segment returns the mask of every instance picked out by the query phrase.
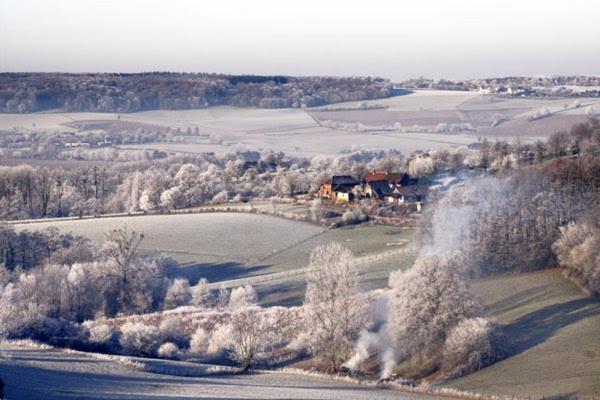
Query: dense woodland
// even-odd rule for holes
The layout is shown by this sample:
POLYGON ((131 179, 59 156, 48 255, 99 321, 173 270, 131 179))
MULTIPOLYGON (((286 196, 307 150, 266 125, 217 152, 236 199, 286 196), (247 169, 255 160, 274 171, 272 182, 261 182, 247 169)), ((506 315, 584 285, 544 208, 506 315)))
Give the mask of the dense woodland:
POLYGON ((190 109, 224 105, 244 107, 277 108, 296 108, 317 106, 345 101, 376 99, 391 96, 392 86, 389 81, 377 78, 300 77, 204 74, 157 73, 132 74, 72 74, 50 73, 0 73, 0 112, 11 113, 24 113, 56 109, 72 112, 92 111, 101 112, 131 112, 160 109, 190 109))

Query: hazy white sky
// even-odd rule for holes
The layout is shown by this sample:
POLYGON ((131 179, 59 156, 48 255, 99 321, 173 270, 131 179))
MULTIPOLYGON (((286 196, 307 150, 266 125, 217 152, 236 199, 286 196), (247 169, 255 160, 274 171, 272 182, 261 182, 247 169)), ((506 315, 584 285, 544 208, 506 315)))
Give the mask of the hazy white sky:
POLYGON ((163 70, 175 71, 306 75, 374 75, 397 79, 421 76, 458 78, 512 75, 600 74, 600 0, 399 0, 393 1, 371 0, 354 1, 310 0, 218 0, 214 1, 188 0, 0 0, 0 71, 58 71, 81 72, 112 71, 129 72, 163 70))

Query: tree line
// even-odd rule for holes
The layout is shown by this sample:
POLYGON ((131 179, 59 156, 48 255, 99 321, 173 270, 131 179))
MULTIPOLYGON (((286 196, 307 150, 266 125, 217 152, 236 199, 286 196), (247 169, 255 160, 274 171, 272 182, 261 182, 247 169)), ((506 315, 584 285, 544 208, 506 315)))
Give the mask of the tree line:
POLYGON ((125 74, 0 73, 0 112, 13 113, 24 113, 56 109, 72 112, 92 111, 101 112, 131 112, 160 109, 183 109, 204 108, 221 105, 268 108, 297 108, 318 106, 337 102, 376 99, 391 96, 393 87, 389 81, 379 78, 288 77, 274 76, 253 76, 249 75, 235 76, 215 74, 163 73, 125 74))

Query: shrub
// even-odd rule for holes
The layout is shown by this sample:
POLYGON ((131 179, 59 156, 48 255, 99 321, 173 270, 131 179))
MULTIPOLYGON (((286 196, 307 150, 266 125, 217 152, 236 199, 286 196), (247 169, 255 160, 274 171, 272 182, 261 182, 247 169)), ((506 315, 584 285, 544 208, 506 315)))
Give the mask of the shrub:
POLYGON ((229 308, 233 310, 238 310, 256 304, 257 300, 257 295, 255 291, 251 285, 244 285, 246 286, 236 288, 232 290, 230 295, 229 302, 229 308))
POLYGON ((159 332, 161 341, 166 342, 172 342, 176 344, 180 347, 187 346, 188 342, 187 338, 181 317, 175 316, 169 316, 162 321, 159 326, 159 332))
POLYGON ((355 224, 363 222, 367 220, 368 218, 366 214, 362 212, 363 211, 357 208, 356 208, 353 210, 349 210, 345 212, 342 216, 342 221, 346 224, 355 224))
POLYGON ((202 356, 207 355, 209 346, 210 336, 203 328, 199 327, 190 338, 190 345, 189 352, 194 355, 198 356, 202 356))
POLYGON ((108 325, 104 323, 93 321, 86 321, 83 325, 88 328, 89 332, 89 336, 88 341, 94 344, 106 344, 110 342, 114 337, 115 333, 112 328, 108 325))
POLYGON ((490 337, 494 328, 493 323, 484 318, 470 318, 462 321, 451 331, 445 343, 443 354, 443 364, 442 369, 445 373, 445 378, 452 378, 461 376, 477 370, 488 364, 492 356, 493 351, 490 337))
POLYGON ((174 358, 178 355, 179 351, 179 347, 174 343, 170 342, 166 342, 160 346, 157 352, 157 355, 162 358, 174 358))
POLYGON ((557 256, 560 264, 563 268, 563 273, 596 295, 600 295, 600 229, 589 223, 580 223, 576 224, 571 224, 560 228, 561 236, 553 245, 553 249, 557 256))
POLYGON ((192 295, 190 289, 189 283, 186 279, 178 278, 173 281, 169 287, 165 296, 164 302, 164 306, 166 309, 170 309, 189 304, 192 299, 192 295))
POLYGON ((227 349, 230 344, 231 332, 231 326, 227 324, 221 325, 213 331, 208 344, 207 351, 208 354, 217 354, 221 353, 227 349))
POLYGON ((119 342, 125 352, 134 355, 145 355, 150 356, 154 355, 159 343, 159 333, 157 329, 138 322, 139 323, 126 322, 121 328, 121 336, 119 342))

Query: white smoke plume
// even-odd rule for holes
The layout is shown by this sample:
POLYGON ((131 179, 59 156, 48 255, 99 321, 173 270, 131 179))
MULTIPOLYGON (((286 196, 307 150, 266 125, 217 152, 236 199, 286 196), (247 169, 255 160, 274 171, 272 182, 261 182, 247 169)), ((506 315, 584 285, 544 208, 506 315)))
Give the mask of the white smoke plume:
MULTIPOLYGON (((506 186, 501 180, 494 178, 484 178, 471 181, 468 186, 453 187, 438 201, 431 215, 431 225, 424 243, 416 252, 421 256, 445 253, 454 253, 458 251, 464 256, 469 256, 471 252, 471 239, 472 228, 476 222, 476 215, 483 211, 491 211, 489 203, 489 197, 501 193, 506 186)), ((403 358, 401 349, 395 348, 389 336, 387 322, 389 318, 389 297, 392 290, 386 290, 383 297, 386 299, 379 330, 375 332, 362 332, 357 342, 353 356, 343 365, 350 369, 356 369, 362 362, 375 355, 379 358, 381 365, 381 379, 389 377, 398 361, 403 358)), ((405 279, 403 271, 395 271, 390 274, 389 288, 397 287, 398 280, 405 279)))

